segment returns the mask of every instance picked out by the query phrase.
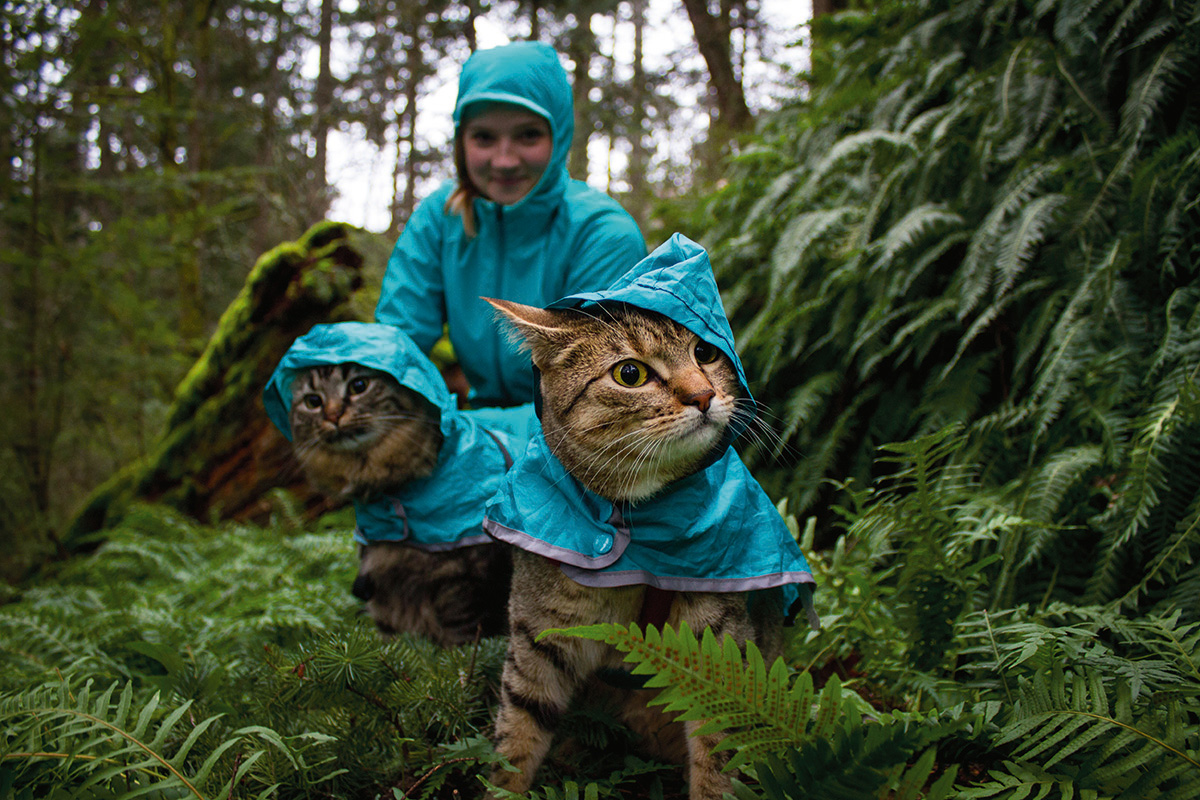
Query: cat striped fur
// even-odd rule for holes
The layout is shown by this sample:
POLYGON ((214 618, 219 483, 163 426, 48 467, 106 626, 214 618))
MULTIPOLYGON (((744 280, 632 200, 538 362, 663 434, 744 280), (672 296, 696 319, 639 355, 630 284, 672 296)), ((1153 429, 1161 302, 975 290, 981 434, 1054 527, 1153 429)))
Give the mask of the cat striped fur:
MULTIPOLYGON (((540 375, 543 432, 549 448, 575 478, 589 490, 614 503, 637 503, 700 468, 715 450, 726 447, 725 434, 732 421, 747 413, 734 367, 726 355, 666 316, 626 306, 602 306, 592 311, 541 309, 490 299, 528 347, 540 375)), ((648 754, 685 764, 690 800, 719 800, 732 786, 721 770, 727 758, 711 752, 720 735, 691 736, 700 722, 677 723, 645 704, 653 692, 619 690, 599 684, 597 673, 622 668, 621 655, 603 643, 571 637, 538 637, 548 629, 603 623, 637 622, 648 590, 643 586, 588 587, 570 579, 553 559, 516 548, 509 608, 510 638, 502 675, 500 704, 495 725, 496 748, 519 772, 494 769, 490 781, 508 792, 528 791, 554 739, 557 722, 581 694, 623 694, 622 718, 639 734, 648 754)), ((783 650, 782 608, 769 602, 748 603, 748 593, 675 592, 665 622, 677 628, 685 621, 695 632, 709 627, 719 640, 729 634, 740 647, 753 640, 769 660, 783 650)))
MULTIPOLYGON (((411 482, 429 476, 435 468, 443 441, 437 408, 417 392, 399 384, 391 374, 350 362, 315 366, 299 372, 293 380, 290 419, 294 451, 310 483, 323 492, 363 502, 394 493, 411 482)), ((511 560, 507 547, 493 543, 432 552, 405 544, 379 540, 360 544, 358 573, 351 589, 383 635, 409 633, 425 637, 445 647, 462 644, 507 631, 506 605, 511 573, 511 560)))

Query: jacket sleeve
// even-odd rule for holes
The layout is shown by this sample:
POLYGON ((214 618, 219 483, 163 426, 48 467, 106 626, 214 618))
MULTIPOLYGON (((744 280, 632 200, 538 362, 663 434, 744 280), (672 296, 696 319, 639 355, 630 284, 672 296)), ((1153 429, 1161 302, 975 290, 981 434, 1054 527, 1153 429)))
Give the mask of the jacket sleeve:
POLYGON ((578 205, 586 209, 585 218, 576 235, 568 273, 564 282, 562 294, 602 290, 607 288, 647 255, 645 239, 633 217, 614 200, 596 190, 589 190, 590 198, 578 205))
POLYGON ((435 192, 418 206, 408 221, 389 258, 375 314, 376 322, 398 326, 413 339, 422 352, 427 353, 442 334, 446 319, 441 258, 444 192, 435 192))

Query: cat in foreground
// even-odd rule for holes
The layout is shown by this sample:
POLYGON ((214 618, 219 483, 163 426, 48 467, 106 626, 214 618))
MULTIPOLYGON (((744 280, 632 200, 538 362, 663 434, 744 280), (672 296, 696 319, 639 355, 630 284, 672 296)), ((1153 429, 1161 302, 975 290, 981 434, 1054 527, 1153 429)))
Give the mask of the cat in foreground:
MULTIPOLYGON (((598 292, 586 308, 538 308, 489 299, 525 342, 540 376, 542 433, 508 475, 497 498, 490 502, 484 526, 492 536, 516 545, 509 611, 510 632, 496 726, 496 748, 519 772, 493 771, 491 782, 508 791, 526 792, 551 744, 554 724, 581 691, 593 691, 596 673, 621 668, 621 654, 601 642, 561 636, 538 637, 545 630, 606 622, 646 622, 648 605, 660 608, 655 624, 688 625, 697 633, 709 626, 719 641, 728 634, 742 647, 752 640, 770 663, 781 653, 788 597, 781 587, 812 581, 801 553, 770 503, 729 446, 732 437, 749 424, 751 399, 732 357, 732 334, 723 349, 664 314, 638 306, 645 291, 613 291, 614 303, 598 292), (729 553, 748 548, 770 553, 770 563, 749 580, 720 573, 729 553), (728 504, 716 489, 731 482, 745 488, 728 504), (667 562, 680 555, 683 566, 667 562)), ((639 733, 651 754, 686 764, 690 799, 717 800, 732 786, 720 769, 728 758, 710 753, 721 735, 685 736, 701 723, 674 723, 644 704, 654 693, 641 689, 624 704, 625 721, 639 733)), ((669 270, 643 282, 649 286, 675 276, 672 269, 700 248, 680 236, 672 249, 654 254, 669 270)), ((705 257, 692 266, 710 285, 709 310, 728 330, 705 257)))
POLYGON ((322 493, 354 501, 360 564, 352 589, 382 634, 413 633, 449 647, 505 632, 511 560, 507 548, 489 540, 479 529, 484 503, 507 467, 501 439, 461 416, 434 367, 398 329, 364 322, 319 326, 293 343, 263 396, 274 421, 291 437, 294 453, 308 481, 322 493), (372 362, 375 366, 332 360, 350 355, 372 362), (461 469, 472 474, 471 488, 459 487, 461 469), (414 385, 402 385, 394 375, 401 375, 414 385))

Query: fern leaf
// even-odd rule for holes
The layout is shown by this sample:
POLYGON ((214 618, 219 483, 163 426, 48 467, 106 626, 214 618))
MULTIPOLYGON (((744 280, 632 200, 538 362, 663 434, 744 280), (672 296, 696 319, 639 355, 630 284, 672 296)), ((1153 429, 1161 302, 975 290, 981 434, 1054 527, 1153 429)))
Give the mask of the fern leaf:
POLYGON ((896 255, 925 237, 936 234, 939 238, 948 234, 963 224, 963 218, 958 214, 950 211, 941 203, 924 203, 911 209, 885 232, 882 238, 882 250, 879 257, 880 263, 878 268, 887 270, 896 255))
POLYGON ((1169 789, 1180 766, 1200 770, 1200 756, 1188 749, 1183 728, 1177 725, 1163 728, 1154 709, 1135 713, 1132 694, 1127 683, 1118 680, 1116 710, 1111 712, 1105 683, 1094 670, 1072 675, 1071 682, 1057 663, 1049 670, 1039 670, 1031 680, 1023 681, 1016 717, 1003 731, 997 743, 1020 742, 1014 753, 1015 762, 1051 775, 1054 767, 1069 761, 1081 776, 1087 776, 1085 786, 1125 797, 1130 784, 1148 772, 1154 776, 1147 782, 1161 789, 1169 789))
POLYGON ((1029 264, 1056 218, 1058 212, 1067 201, 1066 196, 1059 194, 1051 194, 1038 197, 1023 207, 1015 226, 1002 242, 996 267, 998 278, 996 297, 1004 296, 1013 285, 1021 271, 1029 264))
POLYGON ((788 672, 778 659, 768 674, 758 649, 748 642, 744 666, 739 649, 728 635, 720 645, 708 628, 699 642, 685 623, 677 633, 668 625, 661 634, 652 625, 643 632, 637 625, 603 624, 545 631, 543 636, 552 634, 574 636, 605 642, 626 654, 635 674, 648 674, 647 688, 663 688, 653 702, 684 720, 704 720, 700 730, 707 733, 733 729, 717 747, 736 750, 727 767, 734 770, 781 748, 796 748, 835 731, 850 701, 843 693, 839 682, 832 678, 821 693, 815 714, 812 709, 813 689, 811 677, 806 671, 787 687, 788 672))
POLYGON ((1177 41, 1169 44, 1160 51, 1147 69, 1135 79, 1131 93, 1121 111, 1120 133, 1130 151, 1138 147, 1145 133, 1151 126, 1155 118, 1172 99, 1174 87, 1189 83, 1195 67, 1194 55, 1177 41))
POLYGON ((786 285, 785 280, 793 284, 800 281, 802 274, 796 274, 803 263, 814 258, 816 250, 823 243, 845 232, 847 220, 859 212, 850 206, 806 212, 796 216, 788 224, 771 254, 770 260, 772 283, 776 290, 786 285))

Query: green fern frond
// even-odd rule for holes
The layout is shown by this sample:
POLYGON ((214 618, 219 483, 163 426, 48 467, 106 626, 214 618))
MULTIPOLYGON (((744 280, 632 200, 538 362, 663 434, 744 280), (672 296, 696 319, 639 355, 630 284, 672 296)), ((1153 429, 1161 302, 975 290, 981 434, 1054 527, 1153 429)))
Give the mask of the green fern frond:
POLYGON ((1056 219, 1058 212, 1067 202, 1066 196, 1059 194, 1042 195, 1021 208, 1020 216, 1011 231, 1002 241, 999 248, 999 256, 996 267, 998 278, 996 293, 997 297, 1006 295, 1015 282, 1018 275, 1028 266, 1056 219))
MULTIPOLYGON (((117 694, 117 683, 93 697, 90 681, 75 693, 67 683, 46 689, 6 696, 0 703, 0 720, 4 721, 6 734, 0 758, 13 786, 23 789, 36 787, 47 796, 57 791, 83 792, 87 790, 110 793, 113 798, 141 796, 152 791, 198 798, 208 797, 214 769, 224 754, 243 741, 235 734, 210 751, 199 765, 189 758, 198 741, 219 718, 215 715, 187 725, 185 736, 180 724, 192 705, 189 701, 171 710, 161 708, 158 693, 135 705, 132 684, 127 683, 117 694), (48 772, 40 768, 49 763, 55 767, 48 772)), ((257 752, 244 753, 243 774, 261 754, 257 752)))
POLYGON ((1191 410, 1184 398, 1177 392, 1160 398, 1149 411, 1142 423, 1132 452, 1128 478, 1122 482, 1120 490, 1127 499, 1121 504, 1123 512, 1106 533, 1099 550, 1099 565, 1094 578, 1089 583, 1089 597, 1096 599, 1111 599, 1119 585, 1121 560, 1126 546, 1144 529, 1152 513, 1159 506, 1162 490, 1169 484, 1168 457, 1179 445, 1174 434, 1178 425, 1190 418, 1191 410))
POLYGON ((993 282, 996 249, 1011 218, 1038 196, 1043 185, 1058 167, 1053 162, 1035 165, 1010 181, 972 237, 961 267, 955 278, 959 304, 958 319, 965 319, 988 292, 993 282))
POLYGON ((1004 728, 996 744, 1016 744, 1013 761, 1044 776, 1055 777, 1054 768, 1070 766, 1070 772, 1058 774, 1058 780, 1075 773, 1079 786, 1130 800, 1148 796, 1174 796, 1179 790, 1193 785, 1200 773, 1200 751, 1193 745, 1200 730, 1194 711, 1183 710, 1177 700, 1157 696, 1153 704, 1138 703, 1129 680, 1116 678, 1112 695, 1100 673, 1091 669, 1066 673, 1056 661, 1047 669, 1038 670, 1029 680, 1022 680, 1014 717, 1004 728))
POLYGON ((1049 281, 1045 279, 1035 279, 1023 283, 1017 291, 1008 294, 1007 287, 997 287, 996 300, 980 312, 959 340, 954 354, 948 361, 940 373, 939 380, 944 380, 951 375, 964 355, 978 337, 991 328, 1007 309, 1025 297, 1042 293, 1047 288, 1049 281))
POLYGON ((797 186, 806 171, 800 167, 794 167, 780 174, 756 201, 749 211, 745 221, 745 228, 753 228, 759 225, 764 218, 773 218, 777 213, 777 208, 787 195, 797 186))
POLYGON ((820 187, 825 176, 845 166, 843 162, 868 159, 877 152, 893 154, 900 152, 916 152, 918 143, 901 133, 878 129, 871 129, 848 135, 839 140, 815 167, 804 188, 805 196, 809 196, 820 187))
POLYGON ((772 286, 777 291, 783 287, 793 285, 803 277, 800 265, 814 260, 831 239, 836 239, 847 231, 849 221, 858 214, 858 210, 850 206, 814 211, 798 215, 789 222, 770 256, 772 286))
POLYGON ((1153 13, 1153 0, 1132 0, 1125 4, 1111 24, 1101 48, 1103 53, 1110 56, 1115 55, 1118 50, 1129 45, 1129 40, 1138 34, 1144 24, 1148 15, 1153 13))
POLYGON ((1143 73, 1135 79, 1129 97, 1121 110, 1120 134, 1129 152, 1139 147, 1147 131, 1175 96, 1176 88, 1189 84, 1196 66, 1196 54, 1183 44, 1173 41, 1162 49, 1143 73))
POLYGON ((941 203, 925 203, 911 209, 887 230, 881 238, 881 250, 878 256, 879 261, 878 268, 883 269, 890 267, 897 254, 925 238, 932 235, 944 237, 963 224, 963 218, 958 214, 950 211, 941 203))
MULTIPOLYGON (((1052 521, 1068 492, 1077 486, 1082 478, 1104 463, 1104 453, 1098 445, 1087 444, 1061 450, 1050 455, 1038 470, 1035 479, 1030 481, 1020 507, 1022 512, 1031 518, 1046 522, 1052 521)), ((1027 563, 1041 555, 1042 547, 1028 548, 1023 561, 1027 563)))
POLYGON ((1118 601, 1118 605, 1134 604, 1138 596, 1145 594, 1155 583, 1176 582, 1182 573, 1196 563, 1196 555, 1200 550, 1200 496, 1193 500, 1188 512, 1179 522, 1154 555, 1140 581, 1134 586, 1118 601))
POLYGON ((782 410, 784 429, 780 432, 781 440, 785 441, 795 435, 798 430, 808 427, 815 422, 824 411, 830 397, 841 384, 842 376, 836 372, 830 371, 811 376, 790 395, 787 405, 782 410))
POLYGON ((737 769, 781 748, 797 748, 832 734, 846 714, 859 713, 854 706, 858 696, 844 693, 835 675, 818 696, 809 673, 802 673, 793 682, 784 661, 778 658, 768 671, 756 646, 746 643, 745 664, 737 645, 728 635, 721 644, 707 627, 699 641, 685 623, 678 632, 666 625, 661 633, 651 625, 643 631, 636 625, 605 624, 550 630, 541 634, 574 636, 604 642, 627 654, 624 660, 634 664, 633 674, 650 675, 646 687, 663 689, 652 703, 663 705, 668 712, 679 712, 680 720, 703 720, 699 733, 731 731, 717 748, 736 750, 727 768, 737 769))
MULTIPOLYGON (((951 714, 941 719, 934 717, 902 720, 887 716, 876 722, 849 721, 830 736, 816 740, 809 747, 771 753, 755 767, 762 795, 738 785, 736 797, 746 800, 762 797, 768 800, 804 800, 808 798, 915 798, 929 783, 935 771, 936 748, 931 744, 957 733, 969 725, 968 718, 951 714)), ((924 797, 928 800, 949 796, 956 776, 953 767, 931 784, 924 797)))

